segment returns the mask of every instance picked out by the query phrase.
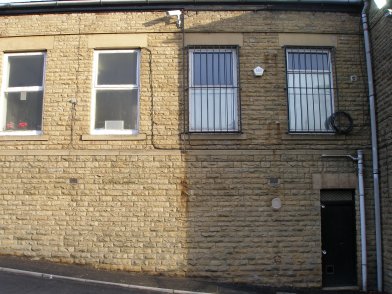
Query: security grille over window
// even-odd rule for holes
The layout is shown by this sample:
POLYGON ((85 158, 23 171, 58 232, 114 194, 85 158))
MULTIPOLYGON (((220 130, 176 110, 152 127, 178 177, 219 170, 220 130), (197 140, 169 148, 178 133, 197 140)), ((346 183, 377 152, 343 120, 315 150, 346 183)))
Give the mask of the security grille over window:
POLYGON ((287 48, 286 53, 287 82, 289 127, 289 131, 293 133, 298 132, 303 133, 314 132, 316 133, 333 132, 330 122, 330 118, 333 112, 334 104, 334 94, 332 72, 331 49, 287 48))
POLYGON ((335 202, 352 201, 353 199, 353 190, 347 189, 328 189, 324 190, 321 190, 320 197, 321 195, 321 202, 335 202))
POLYGON ((189 48, 189 132, 240 132, 239 81, 238 46, 210 47, 198 47, 194 46, 189 48))

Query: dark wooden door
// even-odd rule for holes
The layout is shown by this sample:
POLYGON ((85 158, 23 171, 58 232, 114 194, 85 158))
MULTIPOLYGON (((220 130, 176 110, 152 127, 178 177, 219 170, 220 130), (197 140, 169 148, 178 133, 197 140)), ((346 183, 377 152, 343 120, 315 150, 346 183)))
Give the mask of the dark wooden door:
POLYGON ((321 208, 322 240, 322 264, 323 286, 326 287, 352 286, 357 285, 356 244, 355 215, 354 200, 349 201, 345 200, 341 201, 323 201, 322 197, 321 208))

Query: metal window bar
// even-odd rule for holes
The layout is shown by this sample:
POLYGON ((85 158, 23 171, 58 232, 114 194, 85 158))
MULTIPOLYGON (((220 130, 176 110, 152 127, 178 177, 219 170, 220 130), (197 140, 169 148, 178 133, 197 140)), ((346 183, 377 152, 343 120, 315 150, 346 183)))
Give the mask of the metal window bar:
POLYGON ((286 48, 287 93, 288 101, 288 111, 289 133, 332 133, 334 132, 330 124, 330 116, 332 115, 334 107, 334 93, 332 71, 331 48, 286 48))
POLYGON ((189 84, 188 91, 188 131, 191 133, 225 133, 240 132, 241 128, 240 107, 239 66, 239 46, 188 46, 188 80, 189 84))

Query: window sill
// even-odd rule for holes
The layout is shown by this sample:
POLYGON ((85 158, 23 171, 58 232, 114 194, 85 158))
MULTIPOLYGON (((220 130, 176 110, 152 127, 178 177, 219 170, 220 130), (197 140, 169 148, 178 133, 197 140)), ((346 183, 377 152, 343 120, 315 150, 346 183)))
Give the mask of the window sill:
POLYGON ((241 133, 226 133, 224 134, 220 133, 198 134, 200 133, 196 134, 182 134, 181 137, 182 139, 193 140, 243 140, 247 139, 246 135, 241 133))
POLYGON ((48 136, 44 135, 0 135, 0 141, 48 141, 48 136))
POLYGON ((146 134, 140 134, 136 135, 82 135, 81 140, 84 141, 139 141, 146 140, 147 137, 146 134))
POLYGON ((346 136, 344 135, 339 135, 339 136, 335 133, 288 133, 282 135, 282 139, 285 140, 292 140, 296 141, 303 140, 324 140, 342 138, 346 138, 346 136))

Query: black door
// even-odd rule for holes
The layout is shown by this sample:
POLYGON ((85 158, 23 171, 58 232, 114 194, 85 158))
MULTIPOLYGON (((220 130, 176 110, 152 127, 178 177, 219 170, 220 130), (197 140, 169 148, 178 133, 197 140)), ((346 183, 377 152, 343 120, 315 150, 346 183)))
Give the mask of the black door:
POLYGON ((321 214, 322 236, 322 264, 323 286, 326 287, 351 286, 357 285, 356 260, 356 243, 355 220, 355 210, 353 198, 353 191, 349 190, 327 190, 321 192, 321 214))

